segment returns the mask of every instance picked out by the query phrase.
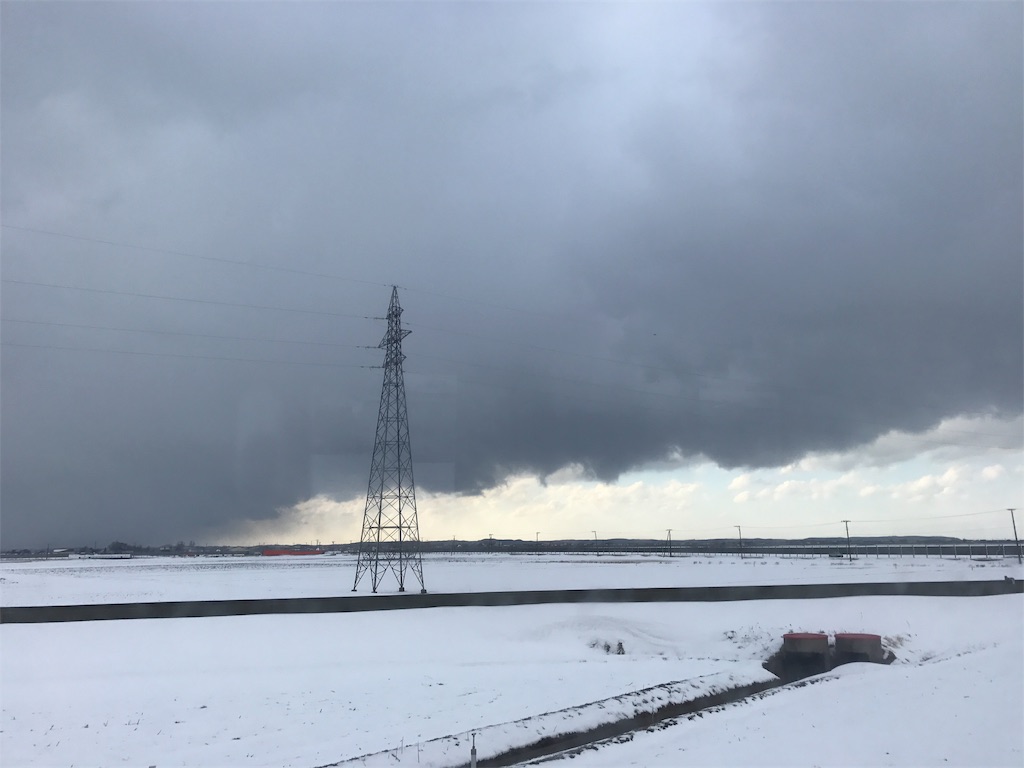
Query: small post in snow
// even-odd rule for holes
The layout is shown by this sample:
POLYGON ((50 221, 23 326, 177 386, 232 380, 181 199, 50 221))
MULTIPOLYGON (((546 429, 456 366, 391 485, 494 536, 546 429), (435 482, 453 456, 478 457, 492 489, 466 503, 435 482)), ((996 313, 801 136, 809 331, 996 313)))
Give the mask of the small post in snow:
POLYGON ((470 768, 477 768, 477 752, 475 744, 475 733, 472 733, 471 737, 472 737, 470 768))

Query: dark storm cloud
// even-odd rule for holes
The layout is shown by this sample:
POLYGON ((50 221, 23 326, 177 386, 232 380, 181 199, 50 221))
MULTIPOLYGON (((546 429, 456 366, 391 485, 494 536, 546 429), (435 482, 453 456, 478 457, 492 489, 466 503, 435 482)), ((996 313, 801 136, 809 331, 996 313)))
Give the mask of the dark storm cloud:
POLYGON ((365 488, 379 388, 379 355, 380 322, 392 281, 403 287, 411 429, 419 482, 435 490, 478 491, 517 471, 548 473, 576 462, 603 479, 672 457, 707 457, 724 466, 778 466, 811 451, 854 447, 892 429, 924 430, 954 415, 1022 412, 1022 59, 1020 4, 524 5, 406 4, 4 4, 2 8, 3 259, 2 520, 4 544, 196 538, 321 493, 352 499, 365 488), (198 259, 185 254, 294 269, 284 272, 198 259), (26 282, 88 287, 123 293, 84 292, 26 282), (14 227, 85 236, 80 241, 14 227))

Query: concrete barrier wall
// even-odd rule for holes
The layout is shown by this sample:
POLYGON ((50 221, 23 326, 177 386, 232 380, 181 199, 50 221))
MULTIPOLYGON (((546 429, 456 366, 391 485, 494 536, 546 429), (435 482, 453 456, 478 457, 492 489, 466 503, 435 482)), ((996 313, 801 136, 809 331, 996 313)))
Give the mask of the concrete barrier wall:
POLYGON ((812 599, 880 595, 943 596, 983 596, 1024 592, 1024 581, 1005 579, 997 581, 870 583, 754 586, 527 591, 420 594, 397 594, 364 596, 165 602, 9 607, 0 608, 0 624, 194 617, 312 613, 335 613, 441 607, 504 606, 571 603, 706 602, 782 599, 812 599))

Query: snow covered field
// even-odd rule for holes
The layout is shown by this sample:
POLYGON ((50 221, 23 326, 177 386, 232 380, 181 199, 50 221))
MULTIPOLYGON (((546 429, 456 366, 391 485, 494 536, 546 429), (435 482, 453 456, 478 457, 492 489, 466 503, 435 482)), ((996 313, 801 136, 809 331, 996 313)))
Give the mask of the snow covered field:
MULTIPOLYGON (((778 648, 784 631, 861 631, 881 634, 898 657, 893 666, 849 665, 802 687, 782 688, 704 716, 577 755, 572 765, 957 765, 1020 766, 1024 760, 1024 595, 979 598, 880 597, 703 604, 607 604, 435 609, 375 613, 235 617, 0 626, 0 762, 6 766, 132 765, 153 766, 317 766, 391 749, 391 764, 416 764, 428 740, 480 729, 479 748, 494 751, 505 730, 490 727, 675 681, 727 679, 739 684, 764 675, 760 662, 778 648), (620 642, 625 655, 606 654, 602 645, 620 642)), ((815 559, 657 558, 476 556, 425 560, 425 573, 430 591, 999 578, 1024 576, 1015 561, 864 558, 851 563, 815 559)), ((0 568, 3 605, 350 594, 354 563, 348 557, 4 563, 0 568)))
MULTIPOLYGON (((645 556, 527 555, 431 555, 424 558, 424 576, 429 592, 450 592, 564 589, 714 586, 899 581, 993 580, 1024 573, 1014 559, 897 557, 846 559, 769 557, 753 558, 692 556, 672 557, 645 556)), ((332 556, 213 558, 139 558, 128 560, 43 560, 0 564, 0 601, 4 606, 195 600, 338 596, 350 596, 355 570, 355 556, 332 556)), ((382 592, 395 591, 393 579, 382 584, 382 592)), ((366 581, 358 594, 370 594, 366 581)))

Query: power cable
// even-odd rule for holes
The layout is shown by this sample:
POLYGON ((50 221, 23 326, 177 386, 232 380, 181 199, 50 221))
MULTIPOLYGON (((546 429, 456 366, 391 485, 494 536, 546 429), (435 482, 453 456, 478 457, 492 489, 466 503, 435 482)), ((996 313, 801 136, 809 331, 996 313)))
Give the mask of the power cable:
POLYGON ((307 366, 331 368, 366 369, 378 369, 382 367, 378 365, 366 365, 301 361, 275 360, 267 359, 168 353, 82 347, 65 347, 53 345, 45 345, 27 344, 3 341, 0 346, 36 349, 66 351, 77 351, 95 353, 186 359, 283 365, 307 366))
POLYGON ((1007 510, 992 510, 980 512, 945 515, 887 519, 865 520, 850 520, 851 523, 866 524, 878 523, 901 522, 924 520, 932 520, 956 518, 990 515, 1002 513, 1007 510))
POLYGON ((353 319, 372 320, 380 320, 384 318, 319 310, 315 310, 212 300, 187 297, 173 296, 69 285, 7 278, 2 278, 1 283, 71 290, 92 293, 181 302, 230 307, 283 312, 322 316, 341 317, 353 319))
MULTIPOLYGON (((660 392, 535 372, 536 376, 570 384, 602 388, 614 392, 627 392, 645 396, 692 402, 705 407, 767 409, 782 410, 778 406, 761 403, 746 403, 668 392, 660 392)), ((5 342, 4 346, 61 351, 71 351, 214 360, 227 360, 271 364, 277 362, 286 365, 312 365, 324 367, 356 367, 379 368, 380 366, 339 365, 236 357, 213 356, 193 354, 148 352, 77 346, 33 344, 5 342)), ((343 345, 334 343, 248 337, 226 336, 146 329, 135 329, 27 320, 8 318, 7 322, 19 322, 66 327, 147 334, 148 333, 187 336, 203 338, 282 343, 357 349, 379 349, 371 345, 343 345)), ((600 406, 608 405, 609 399, 591 395, 582 395, 579 391, 563 392, 524 385, 512 385, 507 380, 493 381, 460 376, 459 383, 472 383, 489 388, 538 393, 545 396, 571 399, 575 403, 584 402, 600 406)), ((992 447, 990 443, 968 442, 960 441, 955 443, 936 437, 919 437, 916 442, 939 447, 954 445, 970 445, 981 448, 992 447)), ((490 369, 512 374, 516 371, 486 364, 423 355, 424 358, 490 369)), ((646 407, 678 415, 679 411, 668 404, 654 404, 648 403, 646 407)), ((961 429, 962 434, 980 438, 988 437, 1000 439, 1006 436, 989 433, 969 432, 961 429)), ((406 372, 415 375, 438 375, 434 373, 414 370, 406 372)))
MULTIPOLYGON (((321 279, 328 279, 386 288, 391 288, 392 284, 335 274, 269 264, 199 254, 178 250, 73 234, 46 229, 21 226, 4 223, 0 225, 4 229, 63 238, 76 241, 106 245, 114 247, 230 265, 321 279)), ((401 290, 440 298, 505 310, 514 313, 553 317, 566 317, 559 314, 540 312, 512 306, 418 288, 398 285, 401 290)))
MULTIPOLYGON (((290 274, 358 283, 378 287, 391 287, 387 284, 339 275, 199 254, 179 250, 135 244, 50 230, 2 223, 1 228, 123 248, 290 274)), ((407 323, 410 329, 418 328, 479 339, 489 343, 503 343, 564 356, 569 355, 638 368, 709 380, 760 386, 763 394, 764 385, 750 379, 712 374, 685 372, 670 368, 603 356, 502 339, 490 338, 464 331, 407 323)), ((271 307, 177 297, 172 297, 6 279, 2 282, 26 284, 158 299, 313 314, 322 314, 357 318, 361 316, 276 307, 271 307)), ((520 313, 552 317, 559 316, 460 296, 401 285, 403 290, 520 313)), ((944 431, 977 436, 996 436, 988 433, 948 428, 944 431)), ((770 388, 780 392, 800 393, 799 389, 777 384, 770 388)), ((811 396, 821 397, 820 393, 810 391, 811 396)), ((382 319, 363 316, 362 319, 382 319)))
MULTIPOLYGON (((332 279, 383 287, 391 287, 387 284, 338 275, 218 257, 200 255, 177 250, 139 245, 36 228, 2 224, 3 228, 75 240, 162 254, 191 258, 206 261, 254 268, 322 279, 332 279)), ((495 341, 544 351, 560 355, 568 355, 680 375, 679 371, 669 368, 613 358, 522 343, 504 339, 491 339, 463 331, 406 323, 409 328, 417 327, 440 332, 477 338, 491 343, 495 341)), ((517 313, 548 317, 566 317, 561 315, 514 307, 507 305, 406 286, 399 286, 402 290, 504 310, 517 313)), ((745 380, 730 377, 711 374, 683 373, 689 376, 733 382, 745 380)), ((747 384, 757 384, 752 380, 746 380, 747 384)))
POLYGON ((269 343, 291 344, 351 349, 378 349, 378 346, 368 345, 356 345, 289 339, 282 339, 211 334, 153 329, 142 329, 44 321, 19 318, 0 318, 1 322, 8 322, 69 328, 143 334, 165 335, 236 341, 251 341, 269 343))
POLYGON ((198 254, 166 248, 141 245, 29 227, 19 226, 3 223, 0 227, 8 229, 63 238, 67 239, 166 255, 176 256, 211 262, 304 276, 345 281, 378 287, 391 288, 389 284, 327 273, 323 273, 286 267, 198 254))
MULTIPOLYGON (((164 254, 320 278, 334 279, 382 287, 386 284, 338 275, 197 254, 171 249, 139 245, 36 228, 2 224, 2 228, 149 252, 164 254)), ((412 323, 408 325, 410 329, 418 328, 479 339, 488 343, 502 343, 563 356, 570 355, 582 358, 668 373, 674 375, 723 382, 759 386, 756 381, 730 376, 680 371, 676 369, 574 351, 560 350, 556 348, 506 339, 496 339, 464 331, 412 323)), ((277 307, 158 295, 9 279, 2 282, 165 300, 279 311, 368 319, 382 319, 374 317, 277 307)), ((517 312, 542 315, 547 314, 423 289, 403 287, 405 290, 517 312)), ((737 403, 733 401, 718 401, 704 397, 694 399, 706 404, 742 405, 755 407, 772 407, 756 403, 737 403)), ((997 437, 990 433, 948 428, 944 431, 974 436, 997 437)), ((798 389, 772 384, 771 389, 780 392, 800 393, 798 389)), ((821 393, 811 392, 811 396, 821 397, 821 393)), ((762 395, 765 386, 760 385, 762 395)), ((630 389, 635 392, 647 391, 630 389)))
POLYGON ((841 525, 843 521, 829 521, 827 522, 802 524, 792 525, 777 525, 769 526, 746 524, 741 525, 743 529, 760 530, 798 529, 810 528, 827 527, 837 525, 841 525))

